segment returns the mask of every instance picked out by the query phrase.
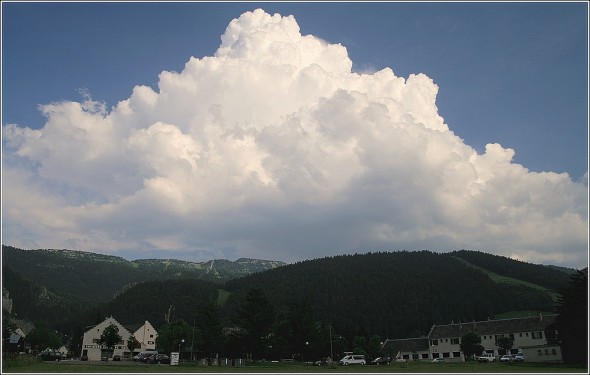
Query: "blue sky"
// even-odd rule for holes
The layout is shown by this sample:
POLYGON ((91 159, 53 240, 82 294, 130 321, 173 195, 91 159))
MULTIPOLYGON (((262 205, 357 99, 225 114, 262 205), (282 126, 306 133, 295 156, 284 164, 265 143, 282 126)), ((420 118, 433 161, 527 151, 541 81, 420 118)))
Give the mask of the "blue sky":
POLYGON ((155 85, 161 70, 181 70, 190 56, 201 57, 213 54, 219 45, 221 35, 230 20, 249 10, 261 7, 268 12, 295 16, 304 34, 311 34, 346 47, 357 71, 391 67, 398 76, 406 77, 412 73, 426 73, 440 88, 437 103, 441 114, 454 132, 481 152, 488 142, 496 142, 516 150, 515 161, 534 171, 568 172, 575 180, 587 171, 588 58, 587 9, 586 3, 370 3, 348 3, 330 4, 296 3, 282 4, 272 3, 155 3, 66 4, 62 3, 8 3, 3 6, 3 123, 14 123, 35 128, 43 127, 44 119, 36 106, 63 99, 79 100, 78 88, 86 88, 96 100, 104 101, 110 106, 127 97, 136 84, 155 85))
MULTIPOLYGON (((248 256, 289 261, 361 249, 430 249, 438 251, 472 248, 526 260, 567 265, 587 263, 588 80, 588 7, 585 2, 467 3, 214 3, 2 3, 3 201, 13 205, 3 209, 3 242, 24 248, 53 247, 98 250, 131 257, 172 255, 187 259, 248 256), (238 108, 257 109, 277 97, 268 91, 285 77, 263 70, 226 92, 205 57, 217 57, 224 33, 237 42, 228 47, 237 64, 266 64, 264 48, 246 47, 263 33, 273 43, 284 37, 272 27, 274 12, 283 16, 282 31, 294 27, 285 17, 293 14, 302 36, 311 35, 334 47, 323 52, 327 59, 315 61, 331 79, 297 66, 308 75, 312 99, 284 94, 291 105, 248 115, 238 108), (397 133, 387 138, 338 143, 350 135, 351 127, 332 130, 332 139, 317 138, 296 163, 283 156, 289 154, 282 134, 262 127, 295 117, 308 134, 327 134, 310 109, 330 103, 334 120, 350 101, 360 103, 357 91, 378 107, 386 97, 398 103, 388 116, 425 124, 402 140, 397 133), (224 160, 226 170, 250 171, 259 177, 259 186, 241 179, 236 190, 224 190, 235 175, 192 174, 186 191, 171 191, 184 183, 157 164, 185 146, 193 169, 211 155, 210 145, 222 139, 203 131, 194 121, 210 122, 198 105, 205 102, 226 121, 237 116, 236 146, 244 153, 230 165, 231 155, 221 150, 228 144, 218 143, 216 161, 224 160), (370 84, 356 82, 354 77, 336 78, 350 58, 353 73, 399 83, 386 70, 405 80, 407 97, 400 99, 387 89, 375 97, 370 84), (510 231, 515 221, 527 222, 534 217, 522 233, 549 226, 557 233, 542 245, 510 231), (229 202, 239 190, 239 203, 193 206, 195 185, 219 195, 219 202, 229 202), (358 145, 334 156, 334 165, 324 165, 319 151, 354 145, 358 145), (476 215, 483 228, 481 235, 469 235, 472 223, 458 224, 456 218, 476 215), (214 216, 205 233, 184 224, 187 217, 199 223, 206 213, 214 216), (91 124, 105 120, 118 131, 95 134, 91 124), (14 203, 25 191, 36 197, 36 208, 14 203), (159 225, 134 227, 148 215, 168 218, 159 225), (149 143, 162 152, 140 158, 136 152, 149 143), (383 147, 381 159, 357 151, 364 147, 383 147), (181 102, 176 115, 163 102, 174 94, 181 102), (431 129, 444 133, 446 126, 456 137, 443 136, 430 143, 431 129), (309 180, 286 180, 294 170, 309 172, 309 180), (390 196, 406 194, 422 203, 411 206, 390 196), (423 195, 402 185, 395 178, 403 179, 424 188, 423 195), (174 211, 166 199, 186 199, 192 199, 174 211), (455 185, 464 177, 470 195, 468 200, 455 185), (466 178, 465 163, 473 164, 478 177, 466 178), (342 233, 347 227, 364 229, 344 240, 342 233), (188 97, 209 83, 210 95, 188 97), (563 243, 563 256, 550 255, 556 243, 563 243), (395 164, 405 148, 412 162, 395 164), (234 19, 241 35, 225 31, 234 19), (474 184, 485 184, 487 196, 475 192, 474 184), (255 15, 240 16, 260 8, 269 16, 255 15), (358 223, 344 218, 352 212, 360 215, 358 223), (126 150, 124 154, 110 150, 100 142, 126 150), (349 94, 347 99, 332 90, 338 86, 349 94), (92 155, 81 155, 90 149, 82 144, 98 147, 92 155), (232 225, 220 218, 230 215, 237 221, 232 225), (83 115, 67 104, 80 103, 83 115), (257 29, 249 26, 252 19, 262 22, 257 29), (320 176, 335 186, 322 187, 320 176), (424 233, 408 231, 424 224, 424 233), (432 80, 410 79, 420 73, 432 80), (128 123, 122 113, 138 116, 128 123), (365 197, 367 190, 375 194, 375 201, 365 197), (276 238, 264 238, 270 227, 276 238), (60 210, 60 220, 47 218, 60 210), (574 231, 558 233, 561 225, 574 231), (76 159, 92 161, 76 166, 76 159), (86 137, 72 131, 81 127, 86 137), (262 214, 282 219, 268 221, 262 214), (101 186, 99 175, 110 181, 101 186), (154 237, 146 240, 147 226, 154 237), (501 220, 504 230, 493 229, 501 220), (475 150, 480 160, 468 155, 475 150), (129 207, 137 207, 134 218, 129 207)), ((302 56, 308 47, 297 45, 302 56)))

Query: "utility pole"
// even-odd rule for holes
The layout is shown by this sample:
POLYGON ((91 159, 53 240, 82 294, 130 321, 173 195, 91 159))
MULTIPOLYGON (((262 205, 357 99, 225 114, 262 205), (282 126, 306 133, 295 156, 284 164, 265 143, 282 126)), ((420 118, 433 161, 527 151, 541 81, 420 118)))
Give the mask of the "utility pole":
POLYGON ((192 332, 191 349, 191 360, 195 359, 193 357, 193 349, 194 339, 195 323, 195 319, 193 319, 193 328, 192 332))
POLYGON ((331 354, 330 356, 330 360, 333 361, 333 352, 332 339, 332 335, 331 322, 329 326, 330 338, 330 350, 331 354))

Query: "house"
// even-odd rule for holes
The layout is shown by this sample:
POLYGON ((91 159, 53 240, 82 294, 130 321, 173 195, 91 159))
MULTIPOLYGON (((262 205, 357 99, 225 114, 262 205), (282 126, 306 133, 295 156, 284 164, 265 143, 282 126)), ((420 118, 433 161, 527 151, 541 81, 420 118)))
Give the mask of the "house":
POLYGON ((147 320, 143 324, 133 325, 133 329, 126 325, 122 325, 111 316, 97 325, 90 328, 84 333, 82 347, 82 357, 87 357, 89 361, 100 361, 103 352, 105 348, 100 346, 98 342, 105 328, 113 324, 118 327, 118 333, 122 339, 114 348, 112 355, 118 355, 122 357, 128 357, 143 350, 151 350, 155 349, 155 343, 157 336, 157 332, 147 320), (139 342, 140 346, 134 349, 132 354, 128 348, 128 343, 131 338, 139 342))
POLYGON ((142 324, 129 324, 125 325, 133 334, 133 335, 140 345, 140 346, 134 349, 134 353, 138 353, 144 350, 155 350, 156 344, 157 333, 153 326, 147 320, 142 324))
POLYGON ((424 336, 425 337, 386 340, 383 345, 382 350, 383 354, 397 361, 404 360, 426 360, 431 358, 429 350, 428 338, 424 336))
POLYGON ((545 335, 546 328, 554 322, 555 316, 540 316, 520 318, 453 323, 446 325, 433 325, 425 338, 404 339, 410 342, 421 342, 419 346, 410 347, 404 344, 403 340, 387 340, 382 347, 386 354, 399 349, 397 353, 391 355, 396 358, 420 360, 442 358, 446 361, 465 361, 464 353, 460 350, 461 337, 469 332, 475 332, 480 336, 482 345, 485 353, 493 354, 498 358, 501 354, 497 345, 497 340, 502 337, 509 337, 513 339, 512 354, 523 353, 527 362, 561 362, 562 358, 559 346, 549 344, 545 335), (423 339, 427 340, 427 347, 425 352, 423 339))

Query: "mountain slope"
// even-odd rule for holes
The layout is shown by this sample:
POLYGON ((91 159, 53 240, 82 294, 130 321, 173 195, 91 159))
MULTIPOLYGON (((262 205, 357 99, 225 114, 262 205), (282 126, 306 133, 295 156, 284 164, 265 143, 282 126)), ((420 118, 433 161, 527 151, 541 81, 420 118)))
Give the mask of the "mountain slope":
POLYGON ((515 310, 553 311, 552 289, 545 290, 525 285, 499 284, 490 279, 486 273, 470 266, 448 254, 437 254, 426 251, 403 252, 340 256, 301 262, 285 267, 226 282, 225 289, 232 292, 227 304, 226 313, 230 315, 243 301, 245 294, 252 288, 261 288, 278 311, 284 311, 290 302, 308 300, 314 308, 314 318, 327 324, 331 323, 341 334, 351 335, 369 333, 391 338, 421 335, 434 323, 448 323, 456 321, 484 320, 497 314, 515 310))
POLYGON ((284 265, 285 263, 262 260, 250 260, 240 259, 234 262, 226 260, 217 260, 201 263, 169 259, 151 259, 128 261, 120 257, 78 251, 45 249, 33 250, 24 250, 2 245, 2 263, 23 277, 45 287, 49 290, 70 299, 92 305, 110 300, 124 289, 139 283, 154 280, 181 279, 189 278, 219 282, 284 265))
POLYGON ((449 253, 449 256, 453 256, 464 260, 475 266, 480 267, 495 274, 537 285, 546 289, 556 291, 568 284, 570 275, 576 270, 549 266, 532 264, 512 259, 506 257, 493 255, 477 251, 462 250, 449 253))
MULTIPOLYGON (((5 284, 9 291, 27 279, 56 296, 74 304, 93 299, 94 310, 85 313, 85 320, 98 313, 122 316, 129 320, 153 319, 157 327, 169 305, 175 306, 175 317, 190 321, 198 303, 217 299, 222 289, 225 304, 219 308, 226 325, 231 325, 230 318, 241 305, 251 288, 261 288, 279 314, 286 313, 290 304, 308 301, 312 307, 314 320, 331 325, 338 334, 347 336, 379 334, 383 339, 424 335, 432 324, 441 324, 457 321, 483 320, 505 312, 521 310, 554 311, 552 295, 568 284, 568 273, 561 269, 530 264, 488 254, 468 251, 439 254, 427 251, 413 252, 392 252, 345 255, 304 261, 289 265, 279 262, 240 259, 236 261, 216 260, 204 263, 195 263, 169 259, 127 261, 121 258, 89 253, 55 250, 26 251, 3 246, 3 263, 14 272, 5 284)), ((18 300, 12 290, 10 296, 18 300)))

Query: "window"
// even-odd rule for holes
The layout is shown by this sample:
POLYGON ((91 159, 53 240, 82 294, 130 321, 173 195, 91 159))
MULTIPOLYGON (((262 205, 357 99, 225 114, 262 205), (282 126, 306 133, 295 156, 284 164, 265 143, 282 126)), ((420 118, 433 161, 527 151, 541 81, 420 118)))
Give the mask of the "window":
POLYGON ((460 352, 453 352, 453 357, 455 358, 459 358, 461 356, 460 352))
POLYGON ((432 339, 434 340, 430 340, 431 346, 435 346, 438 345, 438 340, 436 339, 432 339))
POLYGON ((532 332, 532 338, 535 339, 542 339, 543 337, 543 336, 542 332, 532 332))
POLYGON ((428 359, 429 357, 428 353, 422 353, 422 359, 428 359))
POLYGON ((445 353, 441 353, 443 354, 443 358, 448 358, 450 357, 450 353, 448 352, 443 352, 445 353))
POLYGON ((448 338, 445 338, 445 342, 448 342, 448 338))
POLYGON ((527 338, 529 335, 529 333, 527 331, 526 334, 527 338))
POLYGON ((153 338, 153 334, 150 334, 150 338, 153 338))
POLYGON ((519 333, 519 337, 522 337, 522 333, 519 333))
POLYGON ((514 340, 515 336, 514 338, 514 334, 509 334, 509 338, 513 340, 514 340))
POLYGON ((451 340, 451 344, 455 345, 459 345, 460 343, 460 338, 452 338, 451 340))
POLYGON ((547 349, 545 349, 545 355, 549 355, 549 350, 547 349))
POLYGON ((552 355, 557 355, 556 349, 554 347, 552 350, 552 355))
POLYGON ((409 354, 404 354, 403 357, 403 359, 407 359, 405 360, 409 359, 409 354))
POLYGON ((537 355, 542 356, 542 352, 539 348, 538 353, 539 354, 537 355))

